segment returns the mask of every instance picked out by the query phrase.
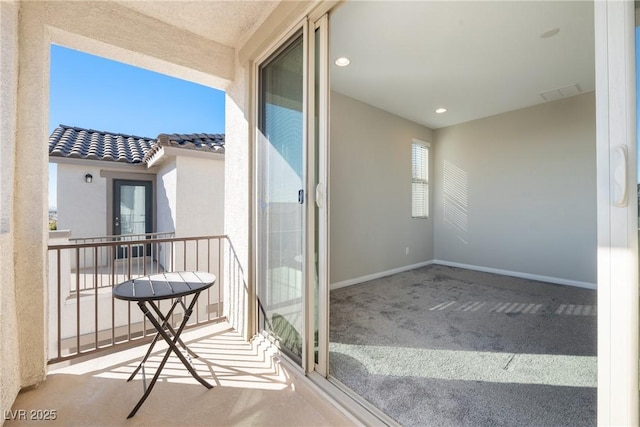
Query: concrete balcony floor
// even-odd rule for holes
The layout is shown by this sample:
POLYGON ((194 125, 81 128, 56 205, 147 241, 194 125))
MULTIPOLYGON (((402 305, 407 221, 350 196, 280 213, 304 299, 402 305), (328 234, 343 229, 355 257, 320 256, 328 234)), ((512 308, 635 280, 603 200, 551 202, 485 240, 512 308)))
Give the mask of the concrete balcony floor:
MULTIPOLYGON (((142 376, 140 372, 132 382, 125 382, 148 348, 147 344, 86 360, 51 367, 46 381, 34 388, 20 392, 10 412, 16 420, 5 420, 5 426, 23 425, 31 423, 42 425, 43 421, 32 420, 33 410, 55 411, 55 420, 43 422, 48 425, 83 426, 151 425, 156 426, 226 426, 239 425, 280 426, 312 426, 353 425, 353 421, 311 389, 304 379, 299 379, 260 341, 247 342, 225 322, 185 332, 182 337, 189 347, 200 356, 192 362, 200 375, 215 387, 208 390, 193 379, 177 357, 172 354, 152 392, 134 417, 130 419, 126 418, 143 393, 142 376)), ((146 364, 147 380, 150 381, 168 346, 158 344, 146 364)))

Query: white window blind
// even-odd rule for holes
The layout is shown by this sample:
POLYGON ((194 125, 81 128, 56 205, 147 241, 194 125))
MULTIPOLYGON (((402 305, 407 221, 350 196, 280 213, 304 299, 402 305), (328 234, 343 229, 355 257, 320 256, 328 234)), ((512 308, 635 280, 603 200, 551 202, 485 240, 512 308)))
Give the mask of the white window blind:
POLYGON ((429 211, 429 145, 421 142, 412 142, 412 217, 417 218, 423 218, 428 217, 429 211))

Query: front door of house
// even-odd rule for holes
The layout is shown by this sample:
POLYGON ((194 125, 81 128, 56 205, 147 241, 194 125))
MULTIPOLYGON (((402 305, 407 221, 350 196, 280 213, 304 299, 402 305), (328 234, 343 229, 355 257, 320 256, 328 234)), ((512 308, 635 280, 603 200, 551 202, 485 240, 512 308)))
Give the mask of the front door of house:
MULTIPOLYGON (((114 180, 113 225, 113 234, 121 241, 141 240, 146 238, 145 234, 151 233, 153 229, 153 211, 152 182, 148 181, 114 180)), ((138 257, 150 254, 150 245, 134 245, 126 243, 117 247, 116 258, 138 257)))

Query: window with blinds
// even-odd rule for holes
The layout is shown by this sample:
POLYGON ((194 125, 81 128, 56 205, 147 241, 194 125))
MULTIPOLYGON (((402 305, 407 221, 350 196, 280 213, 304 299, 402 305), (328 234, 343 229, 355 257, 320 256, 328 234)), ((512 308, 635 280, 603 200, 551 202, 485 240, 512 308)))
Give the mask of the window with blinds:
POLYGON ((413 141, 411 150, 412 156, 412 189, 411 193, 412 205, 412 218, 426 218, 429 214, 429 144, 423 142, 413 141))

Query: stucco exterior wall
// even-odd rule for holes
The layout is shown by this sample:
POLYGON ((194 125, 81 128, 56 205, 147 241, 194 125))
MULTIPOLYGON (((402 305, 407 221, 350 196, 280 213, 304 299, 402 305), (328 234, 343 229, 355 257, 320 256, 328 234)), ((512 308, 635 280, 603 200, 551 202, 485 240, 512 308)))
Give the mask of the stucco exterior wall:
POLYGON ((432 133, 430 129, 361 102, 337 92, 331 92, 330 166, 331 170, 330 180, 331 216, 330 241, 331 284, 349 281, 433 260, 433 206, 429 218, 411 218, 411 144, 414 138, 432 144, 432 133))
POLYGON ((58 230, 70 230, 72 238, 105 236, 108 234, 107 227, 107 178, 100 176, 100 167, 65 164, 59 163, 57 170, 57 192, 58 230), (85 176, 88 172, 93 178, 91 183, 85 183, 85 176))
POLYGON ((176 161, 177 172, 176 213, 176 237, 183 237, 224 234, 224 158, 204 158, 184 156, 177 156, 176 161))
POLYGON ((224 234, 224 156, 209 157, 205 153, 207 157, 188 155, 171 156, 162 163, 157 172, 156 181, 156 231, 161 232, 175 232, 176 237, 186 237, 224 234))
POLYGON ((15 145, 15 172, 13 213, 14 255, 14 284, 16 295, 15 308, 17 315, 20 383, 21 387, 32 385, 44 380, 46 372, 46 336, 47 326, 45 318, 47 294, 46 285, 47 279, 46 244, 48 236, 48 155, 46 142, 48 138, 48 100, 49 50, 47 29, 44 24, 45 18, 37 3, 20 2, 18 33, 18 73, 17 122, 15 145))
MULTIPOLYGON (((176 201, 177 181, 177 174, 175 157, 164 163, 158 171, 156 179, 156 228, 158 232, 175 232, 177 211, 176 201)), ((164 243, 159 246, 158 261, 165 268, 171 265, 171 243, 164 243)))
POLYGON ((156 180, 157 185, 156 192, 157 214, 156 224, 158 232, 176 232, 176 217, 177 213, 176 200, 177 172, 175 158, 161 166, 158 172, 156 180))
POLYGON ((435 134, 435 182, 436 198, 435 259, 471 266, 490 268, 545 277, 555 282, 595 288, 597 251, 596 230, 596 148, 595 97, 593 92, 565 99, 437 130, 435 134))
POLYGON ((225 296, 225 314, 231 323, 239 332, 247 337, 251 334, 251 328, 245 327, 248 310, 248 298, 250 238, 250 171, 252 170, 250 158, 249 126, 248 121, 249 114, 247 89, 248 85, 246 69, 236 62, 235 77, 234 82, 225 88, 226 92, 225 103, 225 157, 224 204, 225 231, 234 247, 231 255, 236 257, 240 268, 235 267, 230 257, 225 257, 225 273, 227 278, 234 277, 231 270, 237 270, 238 281, 234 283, 230 280, 226 280, 223 292, 225 296))
MULTIPOLYGON (((194 156, 191 152, 172 158, 162 166, 158 174, 157 206, 158 214, 158 231, 174 231, 176 238, 219 235, 224 234, 224 156, 204 154, 194 156)), ((164 244, 160 246, 159 260, 161 265, 178 270, 204 270, 208 268, 222 280, 222 275, 217 269, 219 257, 217 241, 200 240, 172 245, 164 244)))
POLYGON ((78 2, 74 1, 57 2, 36 1, 29 7, 38 10, 44 21, 49 26, 48 31, 55 42, 75 49, 209 86, 220 88, 229 80, 233 78, 234 53, 233 48, 197 35, 186 30, 182 30, 111 1, 78 2), (76 35, 84 36, 79 39, 76 35))
MULTIPOLYGON (((14 178, 14 149, 16 142, 17 65, 18 43, 18 7, 14 1, 2 1, 0 5, 0 86, 0 128, 0 253, 4 254, 0 258, 0 412, 10 409, 21 386, 20 358, 18 322, 14 275, 14 261, 13 257, 15 232, 12 216, 12 201, 14 178)), ((0 425, 5 422, 0 418, 0 425)))

